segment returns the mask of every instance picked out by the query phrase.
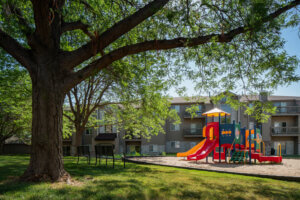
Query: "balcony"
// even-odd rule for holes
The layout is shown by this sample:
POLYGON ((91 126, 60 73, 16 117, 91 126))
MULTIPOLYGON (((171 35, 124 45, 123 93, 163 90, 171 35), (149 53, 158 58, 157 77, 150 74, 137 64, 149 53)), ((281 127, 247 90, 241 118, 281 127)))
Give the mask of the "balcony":
POLYGON ((276 114, 300 114, 300 106, 277 106, 277 109, 276 114))
MULTIPOLYGON (((204 112, 201 111, 196 112, 193 116, 193 118, 202 118, 205 117, 201 114, 204 112)), ((184 112, 184 118, 192 118, 192 115, 188 112, 184 112)))
POLYGON ((99 133, 95 138, 96 141, 114 141, 115 139, 116 137, 117 139, 117 134, 115 133, 99 133))
POLYGON ((200 128, 191 128, 193 129, 189 128, 185 128, 184 127, 183 132, 184 137, 202 137, 203 133, 202 135, 202 130, 204 129, 200 128))
POLYGON ((300 131, 299 127, 271 127, 271 130, 272 136, 299 136, 300 134, 299 130, 300 131))

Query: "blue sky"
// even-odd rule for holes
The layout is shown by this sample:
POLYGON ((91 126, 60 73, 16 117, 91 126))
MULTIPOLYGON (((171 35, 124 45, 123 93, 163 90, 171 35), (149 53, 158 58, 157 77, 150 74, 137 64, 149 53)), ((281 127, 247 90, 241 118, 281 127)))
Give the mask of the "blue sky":
MULTIPOLYGON (((296 28, 288 28, 283 30, 282 32, 282 36, 286 41, 286 42, 284 47, 288 54, 292 56, 295 55, 300 59, 300 48, 299 27, 294 27, 296 28)), ((272 95, 287 96, 300 96, 300 82, 296 82, 288 86, 284 86, 280 87, 277 90, 276 89, 272 95)), ((193 88, 193 84, 192 81, 187 80, 181 85, 186 87, 187 89, 187 96, 191 96, 195 95, 195 92, 193 88)), ((168 92, 170 96, 173 97, 180 96, 174 91, 176 90, 172 89, 168 92)), ((299 65, 297 70, 296 71, 297 74, 300 75, 300 65, 299 65)))
MULTIPOLYGON (((289 55, 296 55, 300 60, 300 46, 299 31, 299 27, 294 27, 296 28, 289 28, 282 31, 282 37, 285 38, 286 41, 285 48, 289 55)), ((295 96, 300 96, 300 82, 296 82, 298 83, 294 83, 287 87, 279 87, 274 93, 274 95, 278 95, 295 96)), ((300 66, 298 66, 298 68, 296 72, 298 74, 300 74, 300 66)))

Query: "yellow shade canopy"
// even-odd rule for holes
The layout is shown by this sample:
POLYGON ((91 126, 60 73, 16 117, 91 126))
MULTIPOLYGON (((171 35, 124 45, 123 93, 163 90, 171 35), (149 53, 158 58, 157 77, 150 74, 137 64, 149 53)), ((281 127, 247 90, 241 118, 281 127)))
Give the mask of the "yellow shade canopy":
POLYGON ((215 108, 202 114, 203 115, 207 116, 208 117, 218 117, 219 115, 221 116, 225 116, 225 115, 227 116, 231 114, 229 113, 228 113, 218 108, 215 108))

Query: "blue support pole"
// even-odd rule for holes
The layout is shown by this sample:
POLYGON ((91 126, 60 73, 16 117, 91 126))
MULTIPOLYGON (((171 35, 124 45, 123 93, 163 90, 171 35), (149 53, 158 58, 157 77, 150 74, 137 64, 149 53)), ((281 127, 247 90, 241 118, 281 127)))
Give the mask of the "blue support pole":
POLYGON ((221 130, 220 125, 221 119, 220 112, 219 115, 219 163, 221 163, 221 130))
POLYGON ((249 164, 251 164, 251 129, 249 129, 249 164))
MULTIPOLYGON (((233 120, 234 130, 232 134, 233 134, 235 138, 235 120, 233 120)), ((233 149, 235 152, 235 145, 233 140, 233 149)))
POLYGON ((227 115, 225 113, 225 125, 227 122, 227 115))
MULTIPOLYGON (((256 125, 254 125, 254 139, 255 139, 257 139, 256 134, 256 125)), ((256 147, 257 143, 256 140, 254 142, 254 154, 256 151, 256 147)), ((256 163, 256 158, 254 162, 256 163)))

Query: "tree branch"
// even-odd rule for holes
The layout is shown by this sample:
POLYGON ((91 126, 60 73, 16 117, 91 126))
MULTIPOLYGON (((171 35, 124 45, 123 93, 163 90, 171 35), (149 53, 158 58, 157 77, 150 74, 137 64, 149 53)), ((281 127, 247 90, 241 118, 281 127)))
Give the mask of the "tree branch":
POLYGON ((101 52, 103 49, 123 35, 141 23, 145 20, 153 15, 161 9, 170 0, 155 0, 131 15, 117 23, 99 36, 98 36, 96 40, 92 40, 78 49, 70 52, 65 52, 61 61, 62 66, 68 66, 69 69, 72 69, 86 60, 92 57, 97 53, 101 52))
MULTIPOLYGON (((103 56, 97 60, 91 63, 82 69, 74 73, 67 78, 66 83, 66 88, 72 87, 93 74, 107 67, 112 63, 117 60, 121 59, 126 56, 143 52, 151 50, 164 50, 177 48, 184 47, 189 47, 196 46, 207 43, 212 42, 212 38, 216 42, 223 43, 227 43, 231 41, 236 36, 246 32, 252 31, 256 28, 253 26, 246 25, 241 27, 236 28, 226 33, 222 34, 213 34, 191 38, 177 38, 169 40, 157 40, 147 41, 140 43, 125 46, 115 50, 103 56)), ((274 19, 283 13, 292 8, 300 4, 300 0, 296 0, 270 14, 255 25, 266 23, 274 19)))
POLYGON ((94 33, 93 35, 92 33, 88 31, 88 28, 89 26, 80 21, 76 21, 74 22, 64 22, 62 23, 62 27, 61 32, 63 33, 69 31, 78 30, 78 29, 83 31, 89 38, 93 40, 94 39, 95 39, 94 33))
POLYGON ((34 60, 33 62, 31 51, 27 49, 22 46, 13 38, 0 29, 0 47, 8 53, 13 57, 23 66, 31 73, 33 65, 34 65, 34 60))
POLYGON ((51 26, 49 22, 49 16, 50 8, 49 10, 50 0, 46 0, 42 1, 38 0, 31 0, 33 7, 34 14, 35 26, 36 28, 35 33, 38 37, 41 42, 42 40, 44 44, 51 43, 50 41, 51 33, 51 26))

